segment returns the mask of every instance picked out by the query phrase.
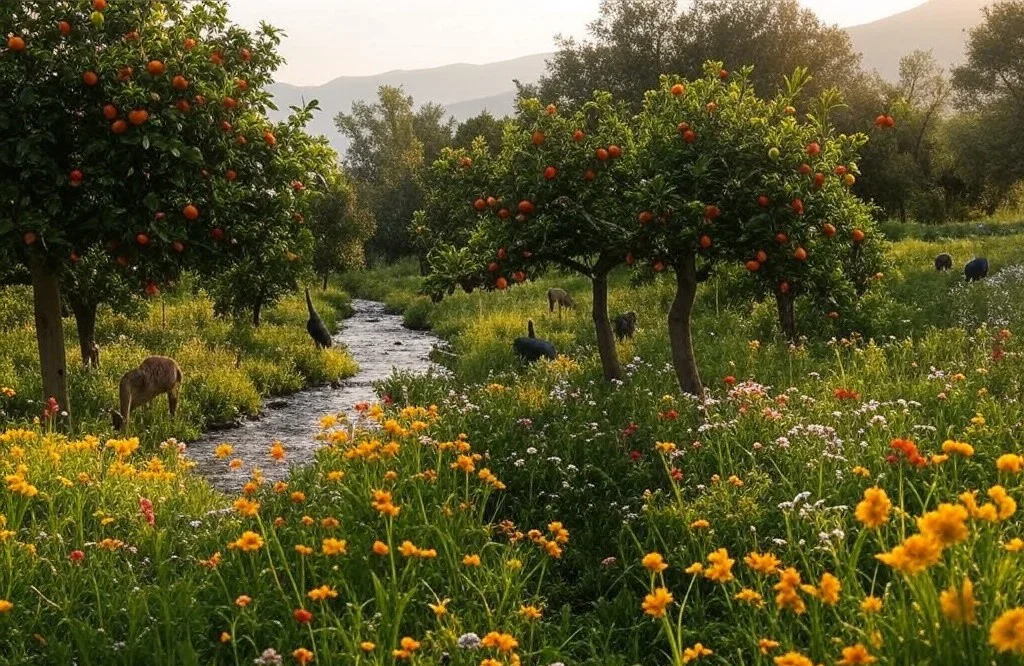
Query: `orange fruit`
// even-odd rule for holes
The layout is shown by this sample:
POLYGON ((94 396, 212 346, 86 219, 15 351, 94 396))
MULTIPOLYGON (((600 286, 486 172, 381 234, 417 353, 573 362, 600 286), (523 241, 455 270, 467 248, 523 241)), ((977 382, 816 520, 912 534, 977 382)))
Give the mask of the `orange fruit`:
POLYGON ((720 216, 721 212, 718 206, 712 204, 705 207, 705 219, 712 221, 716 219, 720 216))
POLYGON ((152 60, 147 63, 147 71, 150 75, 154 76, 158 76, 163 74, 165 70, 165 66, 161 61, 157 60, 152 60))
POLYGON ((804 163, 805 164, 801 164, 798 170, 800 174, 804 175, 808 175, 812 172, 812 167, 808 164, 804 163))
POLYGON ((503 247, 497 251, 497 258, 500 260, 504 261, 507 257, 507 250, 503 247))
POLYGON ((611 158, 616 159, 622 156, 622 152, 621 148, 617 145, 613 144, 608 147, 608 153, 611 158))
POLYGON ((553 180, 557 175, 557 169, 552 166, 547 166, 544 171, 544 178, 549 181, 553 180))
POLYGON ((798 198, 799 199, 794 199, 791 203, 791 207, 794 213, 801 215, 804 213, 804 205, 802 200, 798 198))
POLYGON ((854 229, 851 235, 854 242, 859 243, 865 240, 866 236, 865 232, 860 229, 854 229))
POLYGON ((819 172, 815 174, 813 180, 813 184, 816 189, 822 188, 825 182, 825 175, 819 172))
POLYGON ((728 78, 730 74, 728 70, 724 69, 720 69, 719 75, 720 79, 724 80, 728 78))
POLYGON ((852 187, 856 182, 856 178, 852 173, 848 173, 843 176, 843 181, 844 185, 848 187, 852 187))
POLYGON ((107 4, 107 0, 93 0, 92 6, 95 11, 105 11, 107 4))
POLYGON ((196 39, 189 38, 184 41, 183 45, 186 50, 192 50, 196 45, 196 39))
POLYGON ((768 258, 767 254, 764 250, 760 250, 756 253, 756 257, 759 262, 763 264, 767 262, 768 258))
POLYGON ((179 111, 183 113, 187 113, 191 108, 191 106, 187 100, 181 99, 176 103, 176 107, 179 111))
POLYGON ((535 209, 534 205, 531 201, 527 200, 523 200, 518 203, 517 208, 518 212, 524 215, 528 215, 533 213, 535 209))
POLYGON ((836 232, 836 227, 829 223, 825 223, 822 227, 822 231, 826 237, 831 237, 835 236, 836 232))
POLYGON ((533 144, 534 145, 538 146, 544 143, 545 139, 545 135, 539 131, 535 131, 532 135, 531 139, 533 144))
POLYGON ((775 235, 775 239, 778 244, 786 244, 788 241, 788 236, 784 233, 780 232, 775 235))
POLYGON ((176 75, 172 80, 172 85, 176 90, 183 91, 189 87, 189 82, 185 77, 181 75, 176 75))
POLYGON ((581 142, 585 138, 585 134, 582 130, 578 129, 574 131, 572 138, 574 142, 581 142))
POLYGON ((555 115, 557 112, 557 107, 553 104, 549 104, 546 108, 546 113, 549 115, 555 115))
POLYGON ((784 281, 779 284, 779 291, 783 294, 788 294, 790 290, 790 286, 788 282, 784 281))
POLYGON ((491 272, 495 273, 499 271, 500 269, 500 265, 496 262, 491 261, 488 265, 488 271, 491 272))
POLYGON ((127 115, 130 123, 137 126, 145 123, 150 118, 147 110, 143 109, 134 109, 127 115))
POLYGON ((103 106, 103 114, 105 119, 112 121, 117 118, 118 112, 116 107, 112 104, 107 104, 103 106))
POLYGON ((223 106, 227 109, 233 109, 237 106, 237 102, 234 98, 230 97, 225 97, 223 101, 223 106))
POLYGON ((182 209, 182 213, 185 218, 190 221, 194 221, 199 218, 200 213, 198 209, 194 204, 188 204, 182 209))
POLYGON ((138 233, 136 236, 136 241, 139 245, 144 246, 148 246, 150 239, 148 235, 144 233, 138 233))
POLYGON ((492 196, 488 196, 486 200, 487 201, 487 205, 490 209, 490 207, 494 207, 498 202, 496 198, 492 196))
POLYGON ((474 208, 478 211, 482 211, 486 210, 487 206, 486 201, 482 198, 477 198, 474 203, 474 208))
POLYGON ((252 55, 250 50, 246 48, 242 48, 240 52, 240 57, 241 55, 242 60, 247 62, 251 60, 252 55))
POLYGON ((225 172, 225 178, 230 182, 234 182, 237 178, 237 173, 234 169, 230 169, 225 172))
POLYGON ((67 21, 59 21, 58 28, 61 34, 66 36, 70 34, 72 30, 71 24, 67 21))
POLYGON ((839 176, 842 176, 846 174, 848 170, 847 169, 844 165, 839 165, 835 167, 834 173, 839 176))
POLYGON ((650 211, 642 211, 638 216, 639 223, 643 225, 649 223, 654 219, 654 214, 650 211))
POLYGON ((706 235, 702 235, 699 240, 699 244, 702 249, 709 249, 712 245, 712 239, 706 235))
POLYGON ((808 254, 806 250, 802 247, 798 247, 793 254, 794 259, 802 262, 807 260, 808 254))
POLYGON ((809 156, 814 157, 821 153, 821 149, 820 145, 816 142, 812 142, 806 147, 806 151, 809 156))
POLYGON ((690 144, 694 143, 697 138, 697 134, 691 130, 687 130, 683 132, 683 139, 686 143, 690 144))
POLYGON ((238 90, 244 92, 248 90, 248 82, 243 79, 237 79, 235 83, 238 90))
POLYGON ((172 248, 175 252, 180 253, 184 252, 185 247, 183 243, 179 241, 174 241, 172 244, 172 248))
POLYGON ((757 196, 757 202, 760 207, 768 207, 770 204, 770 200, 768 196, 764 195, 757 196))
POLYGON ((516 271, 513 275, 513 279, 520 284, 526 281, 526 274, 522 271, 516 271))
POLYGON ((745 266, 748 271, 752 272, 756 272, 760 269, 761 265, 757 260, 751 260, 746 262, 745 266))
POLYGON ((116 120, 111 124, 111 129, 114 134, 122 134, 127 131, 128 127, 127 123, 123 120, 116 120))
POLYGON ((507 219, 511 216, 511 212, 508 208, 503 208, 498 211, 498 217, 501 219, 507 219))
POLYGON ((37 236, 34 232, 28 231, 23 234, 23 240, 26 245, 32 245, 37 241, 37 236))
POLYGON ((499 277, 496 281, 495 286, 500 290, 505 290, 508 286, 507 280, 503 277, 499 277))
POLYGON ((97 84, 99 80, 98 75, 94 72, 90 71, 86 71, 83 75, 83 80, 86 85, 93 86, 97 84))
POLYGON ((659 273, 663 271, 665 267, 664 263, 661 261, 656 261, 653 265, 652 267, 655 272, 659 273))
POLYGON ((133 74, 133 68, 129 67, 123 67, 118 70, 118 81, 126 81, 132 78, 133 74))
POLYGON ((584 174, 584 180, 587 182, 591 182, 595 180, 596 176, 595 171, 587 169, 584 174))
POLYGON ((263 138, 267 145, 272 146, 276 145, 277 141, 275 135, 269 130, 263 133, 263 138))
POLYGON ((606 161, 609 157, 609 152, 604 148, 598 148, 595 152, 596 158, 600 161, 606 161))
POLYGON ((216 65, 223 65, 223 58, 220 52, 214 52, 210 57, 211 62, 216 65))
POLYGON ((72 186, 76 186, 80 185, 84 178, 82 171, 75 169, 70 172, 69 177, 72 186))

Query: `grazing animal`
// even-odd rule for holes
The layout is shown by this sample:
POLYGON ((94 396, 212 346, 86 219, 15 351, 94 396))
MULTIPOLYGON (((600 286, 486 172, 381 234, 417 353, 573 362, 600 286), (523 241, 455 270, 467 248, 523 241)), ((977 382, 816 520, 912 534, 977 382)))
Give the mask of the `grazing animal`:
POLYGON ((529 363, 535 362, 543 358, 547 358, 554 361, 556 357, 556 351, 554 346, 551 342, 536 338, 534 326, 534 322, 529 319, 528 326, 528 337, 524 337, 516 338, 513 342, 513 348, 515 352, 520 358, 529 363))
POLYGON ((307 330, 309 334, 318 348, 328 348, 332 347, 333 341, 330 332, 319 316, 314 307, 311 300, 309 289, 306 287, 305 295, 309 318, 307 322, 307 330))
POLYGON ((94 341, 88 351, 88 355, 85 361, 86 367, 90 367, 99 368, 100 359, 100 348, 94 341))
POLYGON ((549 304, 549 312, 554 313, 556 303, 558 306, 558 311, 560 319, 563 308, 575 309, 575 303, 569 294, 565 290, 558 288, 550 288, 547 293, 549 304))
POLYGON ((965 265, 964 271, 967 283, 981 280, 988 276, 989 264, 987 258, 976 258, 965 265))
POLYGON ((938 254, 935 260, 935 267, 937 271, 945 271, 953 269, 953 258, 948 253, 938 254))
POLYGON ((632 311, 616 316, 614 320, 614 331, 616 338, 620 341, 634 336, 636 330, 637 314, 632 311))
POLYGON ((120 401, 120 411, 112 411, 111 415, 114 429, 119 431, 130 420, 132 410, 144 405, 165 392, 168 396, 169 411, 172 418, 175 416, 178 402, 178 395, 183 376, 181 369, 173 359, 162 356, 149 356, 143 360, 139 367, 124 374, 120 381, 119 395, 120 401))

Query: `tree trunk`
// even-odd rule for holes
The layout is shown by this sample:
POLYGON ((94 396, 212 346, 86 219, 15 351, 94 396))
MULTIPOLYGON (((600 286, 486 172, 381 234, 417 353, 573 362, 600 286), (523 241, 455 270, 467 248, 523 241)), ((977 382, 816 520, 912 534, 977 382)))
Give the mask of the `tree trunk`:
POLYGON ((30 261, 33 289, 35 323, 42 375, 43 400, 54 397, 62 409, 70 412, 67 385, 66 355, 61 314, 61 303, 58 276, 42 257, 33 256, 30 261))
POLYGON ((322 279, 322 291, 327 291, 328 287, 329 274, 325 272, 322 279))
POLYGON ((703 397, 703 390, 692 346, 691 323, 691 315, 698 285, 696 272, 695 257, 688 254, 674 267, 677 281, 677 289, 675 298, 669 312, 668 323, 673 363, 681 390, 686 393, 703 397))
POLYGON ((593 299, 593 318, 596 330, 598 351, 602 362, 603 373, 606 380, 620 379, 622 372, 617 354, 615 340, 608 313, 608 271, 598 271, 592 279, 593 299))
POLYGON ((797 342, 798 336, 795 317, 794 299, 792 294, 785 294, 780 291, 776 290, 775 295, 778 311, 780 327, 787 340, 793 343, 797 342))
POLYGON ((261 317, 262 303, 256 303, 253 308, 253 313, 252 322, 254 327, 259 328, 261 321, 261 317))
POLYGON ((78 299, 77 297, 72 297, 68 301, 75 318, 83 365, 86 367, 98 365, 98 360, 93 353, 95 345, 95 331, 98 305, 96 303, 78 299))

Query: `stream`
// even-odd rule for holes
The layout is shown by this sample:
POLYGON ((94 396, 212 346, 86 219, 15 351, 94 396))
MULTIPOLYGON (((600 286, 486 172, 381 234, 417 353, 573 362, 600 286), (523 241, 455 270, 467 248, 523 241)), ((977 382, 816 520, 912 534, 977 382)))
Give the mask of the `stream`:
POLYGON ((319 420, 323 415, 346 413, 353 422, 357 420, 356 403, 377 401, 373 383, 389 377, 393 370, 423 372, 434 366, 429 356, 439 339, 431 334, 403 328, 401 315, 385 314, 385 304, 373 301, 353 299, 353 315, 342 322, 342 330, 334 336, 335 344, 344 347, 359 365, 358 374, 341 382, 337 388, 330 386, 316 387, 276 399, 268 400, 260 417, 244 421, 237 427, 208 433, 188 447, 189 455, 196 463, 196 470, 222 491, 235 492, 250 478, 254 466, 261 469, 266 480, 275 481, 286 477, 290 465, 301 465, 311 461, 319 444, 313 437, 319 430, 319 420), (286 457, 279 462, 270 456, 270 448, 276 440, 284 445, 286 457), (217 459, 213 451, 222 443, 232 444, 233 452, 228 458, 217 459), (229 462, 238 458, 244 462, 240 468, 232 469, 229 462))

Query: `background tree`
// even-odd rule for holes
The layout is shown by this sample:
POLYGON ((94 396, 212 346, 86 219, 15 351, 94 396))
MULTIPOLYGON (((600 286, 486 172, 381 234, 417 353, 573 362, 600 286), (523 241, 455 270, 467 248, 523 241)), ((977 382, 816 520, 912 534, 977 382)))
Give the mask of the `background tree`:
POLYGON ((489 149, 494 153, 500 149, 503 129, 506 122, 506 118, 496 118, 489 111, 484 111, 477 115, 468 119, 459 124, 452 139, 451 146, 455 148, 468 149, 472 146, 475 139, 483 138, 489 149))
POLYGON ((68 308, 74 316, 83 365, 94 365, 96 360, 93 354, 93 349, 96 342, 96 325, 98 309, 101 304, 108 304, 116 313, 129 314, 137 311, 142 302, 139 296, 138 279, 131 275, 131 269, 122 269, 111 262, 110 257, 101 246, 97 245, 88 250, 70 267, 62 278, 62 296, 68 308))
POLYGON ((200 266, 218 261, 224 248, 210 239, 211 228, 220 223, 217 209, 208 207, 214 184, 202 174, 217 168, 223 124, 231 125, 236 113, 265 107, 268 97, 264 90, 280 60, 275 51, 279 33, 265 25, 254 35, 227 23, 227 5, 219 0, 122 3, 28 0, 0 5, 0 33, 9 36, 0 57, 0 199, 0 240, 31 268, 44 391, 67 408, 66 365, 60 306, 61 274, 76 256, 101 243, 121 267, 130 267, 150 292, 185 264, 200 266))
POLYGON ((314 240, 312 262, 313 272, 321 278, 324 290, 331 276, 345 271, 363 267, 365 260, 364 245, 374 233, 375 223, 369 212, 362 208, 354 187, 342 171, 338 170, 329 176, 324 191, 317 194, 309 204, 309 215, 305 220, 314 240))

